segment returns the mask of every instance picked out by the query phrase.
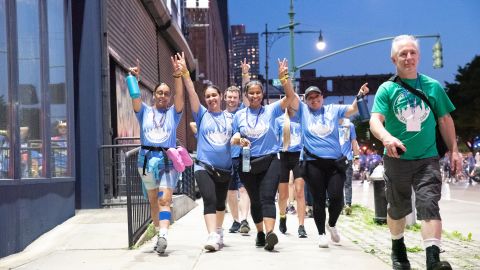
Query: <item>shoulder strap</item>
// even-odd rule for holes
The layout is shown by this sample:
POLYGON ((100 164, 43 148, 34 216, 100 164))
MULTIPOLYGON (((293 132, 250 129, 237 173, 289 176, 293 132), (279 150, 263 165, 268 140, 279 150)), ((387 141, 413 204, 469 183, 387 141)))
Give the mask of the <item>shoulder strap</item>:
POLYGON ((431 104, 425 94, 412 87, 401 80, 398 75, 394 75, 388 80, 398 84, 410 92, 423 100, 430 108, 434 115, 435 121, 437 118, 437 116, 431 104))

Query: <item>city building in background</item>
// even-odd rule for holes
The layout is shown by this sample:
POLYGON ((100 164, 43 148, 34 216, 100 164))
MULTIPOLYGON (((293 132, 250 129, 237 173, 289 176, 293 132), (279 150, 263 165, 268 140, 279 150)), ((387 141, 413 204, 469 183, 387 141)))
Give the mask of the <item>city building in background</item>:
POLYGON ((245 58, 250 65, 251 79, 258 79, 259 71, 259 42, 258 33, 247 33, 245 25, 232 25, 230 34, 231 36, 230 61, 230 80, 231 84, 235 85, 240 86, 242 81, 242 77, 240 65, 245 58))
MULTIPOLYGON (((213 84, 218 86, 222 90, 227 88, 229 84, 228 27, 228 2, 219 0, 211 0, 209 1, 189 1, 193 4, 197 4, 197 8, 191 8, 186 4, 183 28, 185 37, 191 49, 196 61, 196 71, 194 75, 196 79, 195 83, 195 88, 202 104, 205 105, 203 96, 203 91, 207 85, 213 84)), ((190 129, 187 130, 188 142, 188 149, 196 149, 196 142, 193 134, 190 129)), ((185 109, 185 113, 191 115, 189 104, 185 109)))

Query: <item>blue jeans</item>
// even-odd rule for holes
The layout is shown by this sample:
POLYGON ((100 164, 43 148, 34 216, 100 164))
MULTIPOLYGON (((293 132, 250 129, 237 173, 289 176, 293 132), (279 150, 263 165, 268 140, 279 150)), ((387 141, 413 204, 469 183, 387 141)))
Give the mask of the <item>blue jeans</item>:
POLYGON ((346 179, 344 185, 344 192, 345 204, 350 205, 351 205, 352 201, 352 181, 353 171, 352 164, 352 160, 348 160, 348 166, 346 172, 346 179))

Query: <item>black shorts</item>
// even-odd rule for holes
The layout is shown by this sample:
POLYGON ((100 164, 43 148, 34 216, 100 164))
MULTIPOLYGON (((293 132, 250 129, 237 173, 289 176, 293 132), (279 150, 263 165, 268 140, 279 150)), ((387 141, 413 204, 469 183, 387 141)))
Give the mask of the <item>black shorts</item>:
POLYGON ((301 177, 301 172, 299 162, 300 152, 280 152, 280 163, 281 167, 280 172, 280 183, 289 183, 290 171, 293 171, 294 180, 301 177))
POLYGON ((412 187, 415 193, 415 207, 417 211, 417 219, 422 220, 441 220, 438 201, 440 201, 442 183, 440 174, 438 157, 429 158, 414 160, 404 160, 385 156, 384 159, 386 190, 386 196, 388 204, 387 211, 390 217, 395 220, 401 219, 412 212, 412 201, 411 203, 412 187))

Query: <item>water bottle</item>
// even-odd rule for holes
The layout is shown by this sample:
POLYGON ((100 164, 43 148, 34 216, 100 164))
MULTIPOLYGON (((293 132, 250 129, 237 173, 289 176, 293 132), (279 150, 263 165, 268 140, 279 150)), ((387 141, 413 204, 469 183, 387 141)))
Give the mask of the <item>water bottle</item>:
POLYGON ((135 99, 140 97, 140 92, 137 79, 136 77, 129 73, 125 80, 126 80, 127 85, 131 98, 135 99))
POLYGON ((250 148, 247 146, 246 146, 242 148, 242 172, 249 172, 251 168, 250 163, 250 148))
POLYGON ((365 95, 361 94, 360 94, 356 96, 357 100, 357 105, 359 112, 361 121, 364 122, 369 121, 370 117, 370 113, 366 102, 365 95))

